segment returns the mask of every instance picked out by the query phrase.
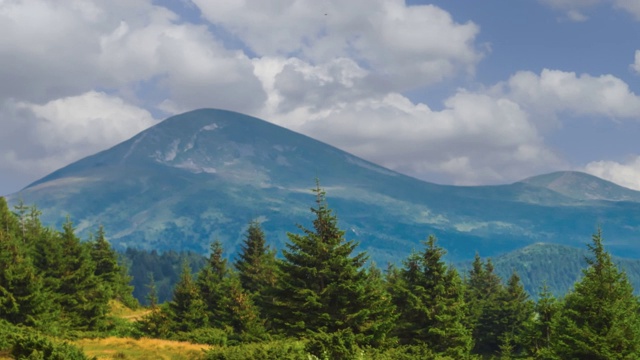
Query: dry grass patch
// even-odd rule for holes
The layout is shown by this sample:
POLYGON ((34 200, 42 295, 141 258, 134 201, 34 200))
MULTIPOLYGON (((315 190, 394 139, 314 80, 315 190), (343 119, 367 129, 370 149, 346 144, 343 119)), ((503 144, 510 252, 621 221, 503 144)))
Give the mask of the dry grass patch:
POLYGON ((145 338, 138 339, 109 337, 101 339, 82 339, 74 342, 74 344, 80 347, 89 356, 95 356, 99 359, 110 359, 171 360, 195 360, 204 358, 204 351, 212 348, 208 345, 194 344, 186 342, 145 338))
POLYGON ((120 302, 115 300, 110 300, 109 303, 110 313, 112 316, 120 318, 131 321, 136 321, 140 319, 144 316, 151 312, 151 310, 146 308, 141 307, 137 309, 131 309, 127 307, 120 302))

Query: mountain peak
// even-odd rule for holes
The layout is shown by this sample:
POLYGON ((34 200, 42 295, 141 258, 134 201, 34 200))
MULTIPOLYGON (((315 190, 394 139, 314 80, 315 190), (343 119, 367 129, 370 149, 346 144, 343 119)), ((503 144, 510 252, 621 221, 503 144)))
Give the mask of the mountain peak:
POLYGON ((519 181, 522 183, 551 190, 571 198, 579 200, 630 201, 640 202, 640 192, 620 186, 614 183, 583 172, 573 171, 560 171, 532 177, 519 181))

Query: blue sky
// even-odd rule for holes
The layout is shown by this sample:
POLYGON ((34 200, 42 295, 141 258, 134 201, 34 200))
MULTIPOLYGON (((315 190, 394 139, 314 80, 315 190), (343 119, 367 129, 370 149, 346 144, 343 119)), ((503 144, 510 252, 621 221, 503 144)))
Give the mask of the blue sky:
POLYGON ((308 135, 382 165, 428 181, 466 185, 506 183, 555 170, 580 170, 640 190, 640 95, 640 0, 405 1, 397 0, 186 0, 96 1, 0 0, 0 149, 0 194, 9 194, 66 164, 114 145, 172 115, 197 108, 216 107, 243 112, 308 135))

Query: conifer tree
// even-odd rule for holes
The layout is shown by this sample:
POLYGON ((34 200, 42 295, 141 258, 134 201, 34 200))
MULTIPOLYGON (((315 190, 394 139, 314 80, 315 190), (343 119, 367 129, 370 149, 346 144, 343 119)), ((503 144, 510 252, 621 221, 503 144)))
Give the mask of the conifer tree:
POLYGON ((211 252, 207 264, 202 268, 198 274, 196 284, 205 306, 210 326, 223 329, 230 321, 227 307, 229 294, 228 289, 225 285, 229 274, 229 270, 227 266, 227 260, 224 258, 222 245, 219 240, 215 240, 210 246, 211 252))
POLYGON ((16 217, 9 209, 5 198, 0 196, 0 231, 2 231, 6 234, 10 234, 15 237, 17 236, 20 227, 16 217))
POLYGON ((41 240, 36 245, 37 264, 44 276, 45 286, 51 293, 52 298, 59 307, 61 312, 59 318, 61 322, 75 328, 92 329, 99 327, 105 319, 108 308, 108 292, 100 281, 95 275, 95 265, 92 261, 88 247, 80 243, 74 232, 73 223, 68 219, 63 225, 62 232, 52 233, 44 232, 41 240))
POLYGON ((310 209, 315 216, 312 230, 299 226, 303 234, 288 234, 289 242, 283 252, 284 259, 280 263, 280 272, 276 295, 276 317, 275 322, 289 334, 299 336, 309 333, 352 333, 356 342, 360 345, 366 345, 374 339, 386 338, 385 328, 375 327, 375 323, 389 321, 382 318, 383 312, 378 311, 374 307, 389 306, 391 302, 380 299, 375 303, 369 296, 373 291, 367 274, 363 267, 367 258, 364 252, 351 256, 358 243, 344 240, 344 232, 338 228, 337 219, 327 205, 324 191, 318 186, 313 190, 316 196, 316 207, 310 209))
POLYGON ((474 345, 473 353, 484 355, 496 355, 500 350, 501 340, 501 336, 504 332, 500 325, 501 320, 500 309, 498 298, 505 291, 499 276, 495 274, 493 264, 489 258, 484 264, 477 253, 467 281, 466 298, 469 308, 469 314, 468 325, 472 330, 474 345))
POLYGON ((563 307, 554 328, 556 333, 552 340, 554 352, 559 358, 570 359, 640 359, 640 324, 638 299, 633 295, 633 289, 624 272, 620 271, 612 261, 609 253, 605 251, 600 229, 597 230, 588 246, 592 256, 587 258, 588 268, 583 271, 583 278, 574 285, 574 289, 566 296, 563 307))
POLYGON ((89 242, 91 258, 95 264, 95 271, 94 273, 103 284, 108 291, 109 298, 117 299, 128 307, 135 307, 139 304, 132 295, 133 287, 129 285, 131 279, 127 272, 126 268, 118 263, 118 255, 112 248, 106 238, 103 226, 100 226, 95 239, 89 242))
MULTIPOLYGON (((46 310, 45 305, 45 296, 42 279, 26 253, 25 246, 16 237, 16 232, 8 233, 5 227, 0 229, 0 317, 14 324, 19 324, 31 326, 39 325, 46 310)), ((0 204, 0 218, 8 214, 1 214, 6 211, 0 204)))
POLYGON ((512 348, 509 350, 515 354, 520 354, 525 350, 526 338, 526 332, 529 322, 533 320, 533 315, 534 305, 521 283, 518 275, 514 272, 508 280, 507 285, 497 298, 498 311, 496 317, 497 321, 494 325, 495 331, 499 342, 498 346, 507 345, 506 342, 512 348))
POLYGON ((525 334, 525 344, 527 353, 531 356, 537 358, 551 358, 551 340, 555 335, 553 325, 560 308, 559 303, 549 290, 545 283, 540 289, 539 298, 535 305, 534 309, 535 315, 532 320, 528 322, 525 334))
POLYGON ((241 248, 240 254, 234 265, 237 270, 242 287, 251 295, 254 302, 264 316, 270 302, 270 289, 274 287, 276 280, 276 275, 277 271, 276 266, 275 252, 270 249, 266 244, 265 234, 257 221, 252 221, 249 225, 245 239, 241 248))
POLYGON ((463 288, 461 280, 457 272, 453 269, 448 269, 442 258, 445 254, 445 250, 437 246, 435 237, 431 235, 425 243, 425 250, 421 254, 413 253, 405 262, 405 266, 399 273, 400 280, 392 291, 394 302, 400 315, 397 329, 400 342, 406 344, 424 344, 435 352, 457 358, 468 357, 472 346, 471 334, 464 324, 466 308, 463 296, 463 288))
POLYGON ((180 278, 174 290, 172 299, 169 303, 169 316, 173 323, 173 327, 176 331, 189 332, 207 325, 208 319, 205 304, 195 283, 188 263, 184 262, 182 268, 180 278))
POLYGON ((220 242, 216 240, 211 245, 211 253, 206 266, 198 273, 197 285, 204 302, 209 321, 209 326, 221 329, 231 328, 236 335, 240 336, 243 340, 261 338, 264 334, 263 322, 260 318, 258 310, 254 304, 249 293, 244 290, 237 274, 227 267, 227 261, 224 257, 224 251, 220 242))

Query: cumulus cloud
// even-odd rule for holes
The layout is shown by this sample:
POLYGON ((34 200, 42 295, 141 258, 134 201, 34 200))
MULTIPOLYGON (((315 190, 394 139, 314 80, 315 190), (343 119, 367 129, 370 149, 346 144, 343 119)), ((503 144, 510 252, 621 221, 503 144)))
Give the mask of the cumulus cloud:
POLYGON ((578 75, 572 72, 544 69, 539 75, 528 71, 517 72, 505 83, 501 84, 497 87, 508 94, 508 96, 524 106, 530 111, 554 116, 563 113, 584 116, 603 116, 611 118, 626 118, 639 120, 640 108, 640 97, 631 91, 628 85, 622 80, 611 75, 593 76, 586 74, 578 75))
POLYGON ((403 0, 360 0, 345 2, 336 0, 316 1, 290 0, 255 0, 239 2, 194 0, 208 21, 223 27, 236 36, 259 57, 273 57, 298 58, 315 66, 341 58, 349 58, 381 78, 378 82, 391 86, 387 90, 401 91, 414 87, 436 83, 461 71, 472 72, 482 55, 476 48, 474 42, 480 27, 470 22, 463 24, 456 23, 449 13, 433 5, 407 6, 403 0))
POLYGON ((124 131, 120 122, 96 122, 96 113, 125 112, 141 118, 130 123, 150 125, 148 110, 133 111, 134 106, 158 112, 173 113, 200 107, 216 107, 252 113, 262 106, 266 97, 261 84, 254 74, 252 61, 241 51, 227 49, 206 26, 185 22, 174 13, 148 0, 136 1, 74 1, 54 2, 46 0, 20 1, 0 1, 0 48, 0 109, 3 134, 23 134, 20 143, 11 138, 3 139, 3 175, 2 182, 15 184, 25 179, 16 174, 42 175, 81 156, 87 155, 124 139, 120 134, 132 135, 132 131, 141 131, 143 127, 133 126, 124 131), (72 111, 64 116, 54 115, 54 109, 72 111), (43 134, 58 141, 47 142, 41 138, 43 134), (66 137, 62 137, 55 127, 64 129, 66 137), (66 117, 74 124, 63 122, 66 117), (114 96, 103 95, 102 90, 114 96))
POLYGON ((22 181, 33 181, 37 177, 57 169, 83 157, 90 155, 127 139, 157 122, 148 111, 128 103, 120 98, 99 92, 91 91, 80 95, 54 100, 41 105, 27 102, 5 101, 0 111, 3 118, 13 119, 3 124, 3 130, 0 134, 0 172, 19 173, 22 181))
POLYGON ((538 0, 542 3, 554 9, 564 12, 568 20, 579 22, 586 21, 588 18, 586 12, 595 6, 600 4, 609 5, 616 9, 622 10, 629 13, 638 20, 640 20, 640 2, 636 0, 538 0))
POLYGON ((43 0, 28 1, 9 1, 0 3, 0 32, 4 34, 0 39, 0 56, 3 60, 0 76, 4 81, 0 88, 0 99, 13 98, 40 103, 63 97, 75 95, 98 88, 116 89, 124 95, 134 98, 142 83, 154 82, 144 90, 146 98, 154 99, 158 102, 169 99, 180 109, 208 106, 217 106, 240 110, 257 108, 265 97, 260 84, 253 74, 250 60, 242 52, 227 50, 208 30, 206 26, 181 22, 177 15, 162 7, 153 5, 151 1, 116 1, 112 2, 86 1, 54 2, 43 0))
POLYGON ((365 99, 346 106, 337 105, 316 113, 312 107, 300 107, 289 113, 273 117, 280 124, 311 135, 324 141, 382 165, 421 178, 433 178, 438 174, 455 179, 456 184, 498 183, 521 178, 557 167, 562 161, 545 147, 543 140, 518 104, 506 98, 495 98, 485 94, 470 93, 462 90, 445 101, 445 110, 434 111, 424 104, 412 102, 402 95, 394 93, 378 98, 365 99), (303 123, 298 122, 299 118, 311 119, 303 123))
MULTIPOLYGON (((6 0, 0 6, 0 52, 0 120, 4 130, 0 136, 0 172, 23 184, 63 165, 117 143, 155 123, 154 117, 204 107, 218 107, 255 115, 325 141, 373 161, 422 178, 465 184, 507 182, 561 167, 565 163, 545 145, 545 118, 560 119, 559 115, 602 116, 618 119, 635 118, 640 111, 640 100, 623 81, 610 75, 597 76, 552 70, 536 73, 523 71, 489 89, 457 90, 434 110, 428 105, 406 97, 407 91, 470 75, 484 54, 477 42, 480 27, 472 22, 459 23, 446 11, 434 5, 407 6, 403 0, 304 1, 300 0, 192 1, 202 12, 201 19, 186 19, 150 0, 105 2, 96 0, 56 2, 6 0)), ((598 0, 540 0, 583 21, 590 7, 598 4, 598 0)), ((631 12, 632 6, 616 0, 619 7, 631 12)), ((638 52, 633 69, 640 69, 638 52)))
POLYGON ((636 50, 635 55, 634 63, 630 65, 633 71, 634 70, 636 73, 640 74, 640 50, 636 50))
POLYGON ((640 2, 636 0, 614 0, 614 5, 615 7, 623 10, 626 11, 635 17, 636 19, 640 21, 640 2))
POLYGON ((640 190, 640 156, 636 156, 628 161, 622 163, 614 161, 596 161, 588 163, 585 168, 585 171, 599 177, 629 188, 637 190, 640 190))

